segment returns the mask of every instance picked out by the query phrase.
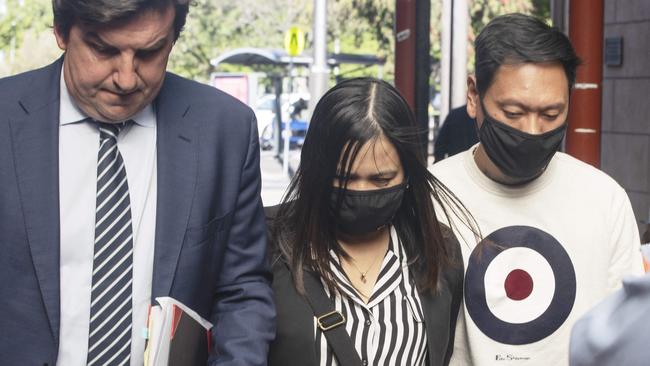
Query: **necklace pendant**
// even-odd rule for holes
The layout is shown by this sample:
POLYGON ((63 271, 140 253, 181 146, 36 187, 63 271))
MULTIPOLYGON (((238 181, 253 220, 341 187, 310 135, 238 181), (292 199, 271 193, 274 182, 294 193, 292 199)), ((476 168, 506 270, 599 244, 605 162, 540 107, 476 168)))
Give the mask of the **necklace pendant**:
POLYGON ((366 283, 367 282, 366 277, 366 275, 365 274, 361 274, 361 277, 360 278, 363 283, 366 283))

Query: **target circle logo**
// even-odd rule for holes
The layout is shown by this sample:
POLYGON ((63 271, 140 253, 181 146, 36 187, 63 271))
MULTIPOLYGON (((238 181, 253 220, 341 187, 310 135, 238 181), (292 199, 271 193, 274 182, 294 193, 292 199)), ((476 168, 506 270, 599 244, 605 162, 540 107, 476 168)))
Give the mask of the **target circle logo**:
POLYGON ((528 226, 511 226, 502 228, 490 234, 479 243, 469 258, 465 281, 465 300, 468 313, 479 329, 487 336, 500 343, 518 345, 533 343, 549 336, 563 324, 569 315, 574 305, 576 293, 576 280, 574 267, 565 249, 553 236, 539 229, 528 226))

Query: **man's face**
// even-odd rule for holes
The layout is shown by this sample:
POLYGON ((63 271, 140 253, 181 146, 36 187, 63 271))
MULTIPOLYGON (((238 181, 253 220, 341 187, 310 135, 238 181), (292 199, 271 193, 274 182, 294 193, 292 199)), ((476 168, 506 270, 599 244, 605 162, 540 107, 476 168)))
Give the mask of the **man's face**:
POLYGON ((156 97, 163 83, 167 63, 174 41, 173 21, 175 12, 172 6, 162 11, 150 10, 142 13, 124 22, 107 27, 97 27, 75 24, 71 28, 67 39, 55 29, 55 34, 59 47, 65 51, 64 66, 66 87, 77 104, 84 112, 94 119, 106 122, 120 122, 128 119, 140 111, 156 97))
MULTIPOLYGON (((557 128, 563 124, 567 118, 569 101, 569 87, 565 72, 561 64, 557 63, 525 63, 521 64, 500 66, 495 75, 492 84, 485 93, 482 101, 485 110, 493 118, 519 130, 531 134, 541 134, 557 128)), ((468 112, 471 117, 476 119, 479 127, 483 124, 484 116, 474 77, 470 77, 468 84, 468 112)))

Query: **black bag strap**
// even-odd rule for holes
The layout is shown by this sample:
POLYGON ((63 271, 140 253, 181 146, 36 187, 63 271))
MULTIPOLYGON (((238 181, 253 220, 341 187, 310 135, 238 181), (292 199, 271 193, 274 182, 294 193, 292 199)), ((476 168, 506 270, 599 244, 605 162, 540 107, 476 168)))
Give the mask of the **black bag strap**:
POLYGON ((348 333, 346 332, 345 325, 346 320, 343 314, 336 310, 326 293, 319 279, 312 273, 308 271, 304 271, 304 284, 308 302, 317 320, 317 325, 321 330, 341 366, 362 366, 361 360, 348 333))

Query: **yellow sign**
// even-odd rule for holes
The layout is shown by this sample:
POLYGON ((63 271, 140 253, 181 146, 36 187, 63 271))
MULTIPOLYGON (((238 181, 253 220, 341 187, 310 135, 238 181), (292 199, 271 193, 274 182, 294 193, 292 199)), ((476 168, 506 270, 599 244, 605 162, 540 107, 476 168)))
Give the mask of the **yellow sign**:
POLYGON ((290 56, 298 56, 303 52, 305 44, 305 37, 303 33, 298 27, 294 26, 289 29, 285 35, 284 42, 285 49, 290 56))

